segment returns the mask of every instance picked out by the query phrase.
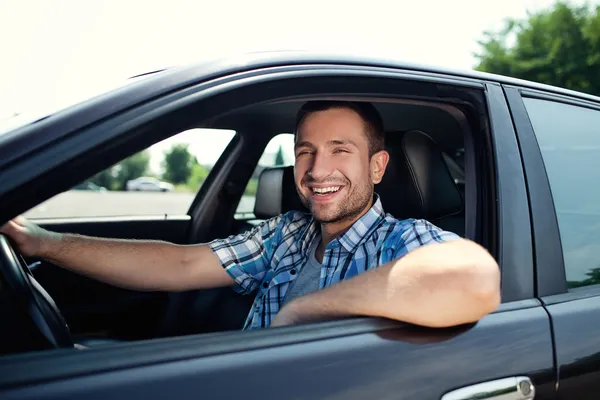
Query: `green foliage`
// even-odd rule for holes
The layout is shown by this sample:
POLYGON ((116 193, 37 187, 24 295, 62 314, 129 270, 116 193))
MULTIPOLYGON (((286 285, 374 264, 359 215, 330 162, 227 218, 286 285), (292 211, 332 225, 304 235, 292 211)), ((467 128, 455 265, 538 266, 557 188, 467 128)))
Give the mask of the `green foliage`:
POLYGON ((284 153, 283 152, 283 148, 280 144, 278 151, 276 155, 275 162, 274 166, 281 166, 285 165, 284 153))
POLYGON ((98 185, 106 188, 110 190, 125 190, 127 181, 141 176, 145 176, 148 170, 150 158, 148 151, 142 151, 100 172, 92 177, 90 181, 98 185))
POLYGON ((198 164, 196 161, 192 168, 187 184, 188 189, 192 191, 197 191, 202 184, 205 180, 209 173, 209 169, 205 166, 198 164))
POLYGON ((187 183, 192 174, 192 170, 197 163, 197 161, 189 151, 187 144, 177 144, 172 146, 170 150, 165 153, 165 158, 163 164, 164 170, 163 179, 174 184, 180 184, 187 183))
POLYGON ((245 189, 244 194, 244 195, 249 196, 256 196, 258 185, 258 179, 250 179, 245 189))
POLYGON ((140 177, 145 175, 149 168, 150 156, 147 151, 142 151, 118 163, 114 168, 115 179, 116 181, 115 187, 120 190, 125 190, 127 181, 140 177))
POLYGON ((592 285, 595 285, 600 284, 600 268, 594 268, 585 274, 590 278, 580 281, 568 281, 568 287, 570 288, 574 288, 592 285))
POLYGON ((484 38, 480 41, 481 51, 476 56, 479 60, 476 70, 515 77, 595 94, 600 93, 600 7, 576 6, 560 1, 548 9, 529 14, 525 20, 507 20, 504 29, 498 32, 484 32, 484 38))
POLYGON ((116 189, 116 181, 114 176, 112 173, 113 169, 111 167, 93 176, 90 180, 93 183, 109 190, 113 190, 116 189))

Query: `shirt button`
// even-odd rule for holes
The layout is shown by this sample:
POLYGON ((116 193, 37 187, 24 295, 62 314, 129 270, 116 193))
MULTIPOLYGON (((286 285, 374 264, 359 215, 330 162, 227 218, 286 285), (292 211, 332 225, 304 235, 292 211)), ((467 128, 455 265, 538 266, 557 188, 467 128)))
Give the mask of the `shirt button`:
POLYGON ((269 286, 267 282, 265 282, 262 284, 263 288, 268 288, 268 286, 269 286))
POLYGON ((290 272, 291 275, 295 275, 296 274, 296 270, 294 269, 293 268, 290 272))

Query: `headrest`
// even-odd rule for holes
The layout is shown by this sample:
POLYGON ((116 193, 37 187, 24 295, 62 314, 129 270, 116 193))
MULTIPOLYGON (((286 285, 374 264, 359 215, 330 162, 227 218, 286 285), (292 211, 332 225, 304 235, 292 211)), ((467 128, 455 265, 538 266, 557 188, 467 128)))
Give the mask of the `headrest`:
POLYGON ((293 165, 286 167, 274 167, 263 170, 259 177, 254 212, 256 218, 263 219, 268 219, 293 210, 298 211, 308 212, 301 202, 295 186, 293 165))
POLYGON ((463 209, 463 199, 443 157, 443 153, 434 140, 424 132, 416 130, 412 130, 404 133, 386 133, 386 148, 390 155, 390 159, 385 173, 381 183, 376 186, 375 190, 380 196, 384 210, 398 219, 413 218, 423 218, 433 222, 447 216, 460 213, 463 209))

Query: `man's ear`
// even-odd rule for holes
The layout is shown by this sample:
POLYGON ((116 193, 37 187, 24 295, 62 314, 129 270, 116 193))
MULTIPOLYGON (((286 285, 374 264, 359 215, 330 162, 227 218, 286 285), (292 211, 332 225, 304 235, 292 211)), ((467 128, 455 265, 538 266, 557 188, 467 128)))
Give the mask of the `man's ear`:
POLYGON ((379 184, 383 178, 387 165, 389 161, 389 153, 385 149, 374 154, 371 158, 370 164, 372 180, 374 184, 379 184))

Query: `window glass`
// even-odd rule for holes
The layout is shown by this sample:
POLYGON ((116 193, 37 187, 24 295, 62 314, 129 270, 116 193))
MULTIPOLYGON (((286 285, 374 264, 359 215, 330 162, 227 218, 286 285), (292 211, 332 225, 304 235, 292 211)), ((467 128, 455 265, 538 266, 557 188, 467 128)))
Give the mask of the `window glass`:
POLYGON ((568 286, 572 288, 600 283, 600 111, 571 105, 544 100, 525 98, 524 101, 540 147, 547 172, 555 205, 563 249, 568 286))
POLYGON ((128 216, 186 214, 198 190, 234 135, 235 131, 207 129, 193 129, 182 132, 124 160, 99 173, 69 190, 54 197, 28 211, 25 216, 32 219, 54 218, 128 216))
POLYGON ((278 135, 271 139, 266 148, 246 187, 245 192, 237 208, 237 218, 241 218, 245 219, 253 217, 254 206, 256 197, 256 191, 258 184, 258 180, 261 172, 266 168, 277 166, 289 166, 294 165, 295 158, 294 153, 294 134, 284 133, 278 135))

